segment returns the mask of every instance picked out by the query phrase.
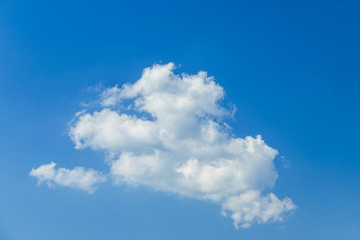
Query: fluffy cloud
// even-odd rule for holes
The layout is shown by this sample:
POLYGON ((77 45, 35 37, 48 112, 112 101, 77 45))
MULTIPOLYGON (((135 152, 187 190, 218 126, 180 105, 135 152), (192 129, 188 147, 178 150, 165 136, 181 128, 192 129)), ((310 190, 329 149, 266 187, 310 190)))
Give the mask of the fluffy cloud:
MULTIPOLYGON (((279 199, 273 193, 261 194, 275 185, 277 174, 273 161, 279 152, 266 144, 259 135, 255 137, 236 138, 224 120, 231 115, 232 109, 226 109, 220 105, 225 93, 223 88, 204 72, 193 75, 174 75, 174 64, 170 63, 165 65, 156 65, 145 69, 140 79, 133 84, 126 84, 107 89, 101 95, 101 110, 90 112, 83 111, 77 115, 69 134, 77 149, 88 148, 100 150, 113 157, 110 163, 110 174, 115 183, 136 186, 146 186, 159 191, 170 192, 197 199, 214 201, 222 206, 222 214, 232 218, 236 227, 249 227, 252 222, 263 223, 270 221, 282 221, 285 213, 296 208, 289 198, 279 199)), ((48 175, 42 175, 47 179, 48 175)))
POLYGON ((240 226, 244 228, 250 227, 250 223, 255 221, 259 223, 265 223, 269 221, 283 221, 282 213, 293 210, 295 206, 291 200, 287 196, 284 200, 280 200, 272 193, 270 193, 265 196, 261 196, 260 191, 249 191, 237 196, 230 197, 226 199, 222 206, 223 209, 222 214, 226 217, 230 211, 231 218, 234 220, 234 224, 237 229, 240 226))
POLYGON ((50 187, 57 185, 69 187, 83 190, 92 193, 96 190, 96 186, 106 180, 105 176, 97 171, 90 169, 86 170, 82 167, 77 167, 71 170, 63 168, 55 169, 56 164, 52 161, 50 164, 46 164, 39 167, 35 169, 33 168, 29 174, 29 175, 38 179, 38 184, 45 183, 50 187))

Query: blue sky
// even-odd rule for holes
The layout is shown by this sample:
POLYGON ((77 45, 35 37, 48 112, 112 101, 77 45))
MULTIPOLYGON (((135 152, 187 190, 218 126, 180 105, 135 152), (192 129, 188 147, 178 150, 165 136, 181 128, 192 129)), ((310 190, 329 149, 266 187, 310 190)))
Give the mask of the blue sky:
MULTIPOLYGON (((358 149, 360 129, 359 94, 360 61, 359 4, 354 1, 280 1, 224 2, 195 1, 122 1, 117 3, 109 1, 6 1, 0 1, 0 179, 0 239, 254 239, 359 239, 360 166, 358 149), (32 169, 54 161, 60 167, 71 169, 77 166, 94 169, 105 174, 109 172, 109 164, 103 159, 108 150, 77 149, 69 136, 69 124, 80 121, 74 114, 84 109, 83 103, 95 104, 102 92, 118 84, 135 83, 146 67, 175 62, 175 74, 186 73, 195 75, 200 71, 206 71, 226 92, 222 105, 226 108, 234 104, 237 110, 234 116, 225 118, 234 136, 241 138, 260 134, 267 145, 280 152, 273 161, 278 177, 274 186, 264 190, 264 195, 272 191, 279 199, 290 198, 298 208, 284 215, 284 221, 255 223, 249 228, 234 229, 232 218, 221 216, 219 203, 209 200, 200 200, 192 195, 179 191, 154 191, 152 187, 117 184, 110 180, 101 184, 93 194, 76 189, 59 186, 50 189, 44 184, 38 186, 36 179, 28 175, 32 169)), ((86 109, 91 114, 105 107, 92 105, 86 109)))

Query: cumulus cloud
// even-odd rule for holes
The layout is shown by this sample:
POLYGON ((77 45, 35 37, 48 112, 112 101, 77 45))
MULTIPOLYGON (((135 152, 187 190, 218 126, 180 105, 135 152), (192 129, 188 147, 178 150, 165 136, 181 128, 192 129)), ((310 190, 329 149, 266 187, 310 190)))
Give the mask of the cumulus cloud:
POLYGON ((129 83, 107 89, 101 93, 101 109, 91 112, 83 111, 78 113, 70 129, 69 134, 77 149, 88 148, 95 150, 102 150, 108 155, 113 156, 110 162, 110 175, 116 184, 124 184, 134 186, 146 186, 159 191, 170 192, 197 199, 213 201, 221 205, 223 216, 231 216, 236 227, 248 227, 253 223, 263 223, 271 221, 282 221, 285 213, 296 209, 290 198, 279 199, 273 193, 263 194, 274 186, 278 175, 273 162, 278 152, 266 144, 260 136, 240 138, 235 137, 224 120, 232 115, 233 109, 224 108, 221 103, 225 95, 224 89, 203 71, 193 75, 184 74, 178 75, 174 73, 174 63, 164 65, 155 65, 144 70, 141 78, 133 84, 129 83))
POLYGON ((230 197, 226 199, 222 206, 223 209, 222 214, 226 217, 230 212, 231 217, 234 221, 234 224, 237 229, 239 225, 243 228, 247 228, 250 227, 250 223, 254 222, 261 223, 265 223, 269 221, 283 221, 282 213, 295 209, 295 206, 291 200, 287 196, 284 200, 280 200, 272 193, 270 193, 265 196, 261 196, 260 191, 248 191, 244 193, 237 196, 230 197))
POLYGON ((56 164, 52 161, 50 164, 46 164, 39 167, 35 169, 33 168, 29 174, 29 175, 38 179, 38 184, 46 183, 50 187, 57 185, 69 187, 83 190, 92 193, 96 190, 98 184, 102 183, 106 180, 106 176, 105 176, 99 172, 92 169, 87 170, 82 167, 76 167, 71 170, 64 168, 55 168, 56 164))

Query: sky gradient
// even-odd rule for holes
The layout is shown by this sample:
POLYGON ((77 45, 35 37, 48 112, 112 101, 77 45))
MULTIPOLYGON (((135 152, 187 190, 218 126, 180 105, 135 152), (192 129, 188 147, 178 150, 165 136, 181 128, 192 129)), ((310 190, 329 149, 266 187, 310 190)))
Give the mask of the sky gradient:
POLYGON ((93 1, 0 1, 0 224, 0 239, 242 239, 359 239, 360 190, 359 137, 360 106, 359 79, 360 5, 354 1, 299 1, 290 3, 285 1, 222 2, 196 1, 135 1, 105 1, 101 3, 93 1), (37 186, 35 178, 29 176, 30 170, 54 161, 61 167, 72 169, 78 165, 108 173, 109 167, 101 150, 77 149, 68 132, 77 112, 98 99, 103 90, 127 83, 135 83, 141 76, 144 68, 174 62, 176 66, 175 73, 195 74, 205 70, 225 91, 223 106, 229 108, 235 104, 237 112, 225 120, 237 138, 261 135, 267 145, 279 152, 274 162, 278 177, 272 190, 281 200, 288 195, 298 207, 281 222, 258 224, 246 229, 235 229, 231 219, 220 214, 218 204, 168 192, 154 191, 150 188, 115 185, 110 181, 103 183, 93 194, 59 186, 48 188, 45 184, 37 186))

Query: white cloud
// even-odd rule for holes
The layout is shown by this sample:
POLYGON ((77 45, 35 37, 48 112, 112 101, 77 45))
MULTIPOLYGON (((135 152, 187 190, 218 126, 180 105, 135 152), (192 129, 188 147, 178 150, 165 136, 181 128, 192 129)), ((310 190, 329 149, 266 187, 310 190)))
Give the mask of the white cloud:
MULTIPOLYGON (((92 112, 78 112, 69 134, 77 149, 88 148, 102 151, 114 157, 110 162, 110 174, 116 183, 137 186, 146 186, 160 191, 171 192, 194 198, 213 201, 222 205, 222 213, 230 216, 234 221, 235 226, 248 227, 252 222, 262 223, 270 221, 282 221, 285 212, 293 210, 295 206, 289 198, 279 199, 273 194, 264 195, 260 193, 273 187, 278 176, 273 162, 278 152, 266 144, 260 136, 240 138, 234 137, 229 126, 223 120, 233 114, 233 109, 226 109, 220 105, 225 95, 223 88, 204 72, 193 75, 174 75, 174 64, 170 63, 165 65, 156 65, 145 69, 141 78, 133 84, 126 84, 105 90, 101 95, 101 110, 92 112)), ((52 173, 40 174, 44 179, 52 178, 52 173)))
POLYGON ((237 196, 229 197, 222 205, 223 210, 222 214, 226 216, 230 214, 236 228, 241 227, 248 228, 252 222, 263 223, 270 221, 283 221, 282 213, 292 210, 296 208, 292 201, 287 196, 284 200, 280 200, 272 193, 268 194, 262 197, 260 191, 249 191, 237 196))
POLYGON ((76 167, 71 170, 63 168, 55 168, 56 165, 53 161, 49 164, 45 164, 35 169, 33 168, 29 174, 29 175, 38 179, 38 184, 45 183, 50 187, 52 187, 56 184, 57 185, 69 187, 83 190, 92 193, 96 190, 98 184, 102 183, 107 179, 104 175, 99 172, 92 169, 85 170, 83 167, 76 167))

